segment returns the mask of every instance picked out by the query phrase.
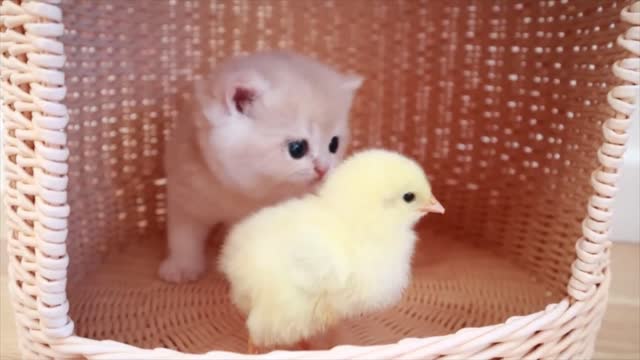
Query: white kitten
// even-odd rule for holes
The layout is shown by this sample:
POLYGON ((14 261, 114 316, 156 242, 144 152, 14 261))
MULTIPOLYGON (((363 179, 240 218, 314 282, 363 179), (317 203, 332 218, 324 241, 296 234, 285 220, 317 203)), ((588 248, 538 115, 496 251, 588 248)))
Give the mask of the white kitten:
POLYGON ((159 277, 172 282, 194 281, 206 269, 205 242, 211 228, 216 224, 232 222, 262 207, 309 190, 333 167, 343 158, 349 139, 349 114, 353 97, 363 80, 359 76, 342 74, 311 58, 285 51, 269 51, 246 56, 233 58, 220 66, 208 79, 196 82, 191 96, 186 96, 181 118, 177 122, 166 147, 165 164, 167 175, 168 237, 168 255, 159 268, 159 277))

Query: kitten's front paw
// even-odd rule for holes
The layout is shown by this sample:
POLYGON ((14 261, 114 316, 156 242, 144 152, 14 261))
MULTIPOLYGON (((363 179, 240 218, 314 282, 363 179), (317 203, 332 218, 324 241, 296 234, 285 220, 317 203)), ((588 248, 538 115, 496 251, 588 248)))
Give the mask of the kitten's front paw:
POLYGON ((173 283, 182 283, 197 280, 202 274, 205 271, 206 265, 205 261, 194 259, 190 259, 190 261, 183 261, 179 259, 169 257, 162 262, 159 268, 158 275, 165 281, 173 283))

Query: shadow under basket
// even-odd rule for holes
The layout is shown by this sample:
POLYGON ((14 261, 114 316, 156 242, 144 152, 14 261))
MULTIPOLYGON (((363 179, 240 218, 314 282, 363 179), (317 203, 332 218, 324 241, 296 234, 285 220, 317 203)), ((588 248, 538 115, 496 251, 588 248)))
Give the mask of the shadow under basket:
POLYGON ((343 71, 360 73, 366 80, 356 96, 351 115, 352 150, 382 146, 418 159, 428 173, 435 193, 447 210, 445 216, 431 215, 417 227, 421 238, 413 262, 412 282, 399 305, 387 311, 345 321, 327 338, 317 340, 312 351, 278 351, 251 358, 360 359, 590 358, 606 304, 609 280, 609 228, 612 204, 630 122, 637 119, 640 70, 640 1, 515 1, 245 0, 225 1, 97 0, 55 1, 3 0, 0 8, 2 105, 10 293, 15 314, 20 348, 24 358, 149 359, 244 359, 248 339, 243 317, 230 303, 227 283, 213 265, 222 236, 213 234, 209 269, 205 278, 191 284, 173 285, 160 281, 156 274, 165 249, 166 197, 162 159, 171 122, 182 119, 175 102, 184 86, 207 73, 228 56, 269 48, 287 48, 310 55, 343 71))

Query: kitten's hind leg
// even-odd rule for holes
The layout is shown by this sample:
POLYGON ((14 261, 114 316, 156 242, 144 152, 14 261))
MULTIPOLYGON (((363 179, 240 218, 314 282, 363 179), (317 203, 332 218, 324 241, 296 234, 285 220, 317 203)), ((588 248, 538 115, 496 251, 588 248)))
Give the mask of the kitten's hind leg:
POLYGON ((204 224, 180 211, 182 209, 169 209, 167 234, 168 236, 168 256, 161 264, 159 268, 159 275, 163 280, 174 283, 179 283, 197 280, 206 269, 206 241, 210 230, 208 225, 204 224))

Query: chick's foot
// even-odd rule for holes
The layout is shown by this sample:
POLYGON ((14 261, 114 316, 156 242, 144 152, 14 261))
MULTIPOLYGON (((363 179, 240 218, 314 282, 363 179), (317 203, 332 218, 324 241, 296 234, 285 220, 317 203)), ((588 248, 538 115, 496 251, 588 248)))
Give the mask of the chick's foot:
POLYGON ((309 342, 306 340, 300 340, 296 345, 295 349, 300 350, 311 350, 311 346, 309 342))
POLYGON ((247 354, 249 354, 254 355, 267 353, 271 351, 272 349, 267 348, 255 345, 251 339, 251 338, 248 339, 247 354))

